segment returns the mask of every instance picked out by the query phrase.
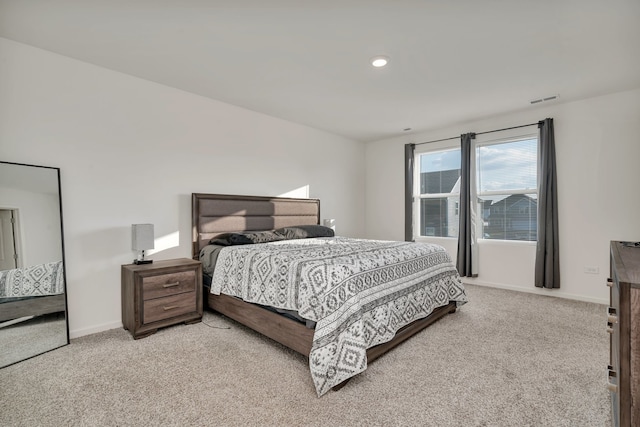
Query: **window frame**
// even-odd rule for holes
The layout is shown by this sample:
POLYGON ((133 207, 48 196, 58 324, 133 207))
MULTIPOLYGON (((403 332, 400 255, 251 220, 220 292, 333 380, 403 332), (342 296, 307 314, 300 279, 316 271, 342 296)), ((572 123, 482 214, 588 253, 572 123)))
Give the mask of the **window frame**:
MULTIPOLYGON (((538 199, 539 175, 539 135, 537 131, 531 132, 524 132, 520 129, 508 131, 502 131, 499 137, 488 134, 479 134, 472 142, 472 199, 477 200, 481 197, 503 195, 521 194, 526 195, 535 194, 538 199), (536 185, 534 189, 502 190, 479 192, 478 147, 503 144, 531 139, 536 139, 536 185)), ((459 237, 431 236, 421 235, 420 222, 420 208, 422 199, 449 197, 453 195, 457 195, 459 207, 459 193, 441 193, 424 195, 420 194, 421 178, 421 169, 420 156, 424 154, 460 150, 460 141, 456 139, 443 143, 435 143, 416 148, 414 152, 414 182, 412 194, 413 198, 413 221, 414 239, 445 239, 449 240, 456 239, 459 237)), ((538 239, 532 240, 489 239, 482 236, 483 226, 479 203, 476 207, 476 234, 478 242, 484 242, 494 244, 536 244, 538 239)))
POLYGON ((458 236, 453 237, 447 236, 428 236, 420 234, 421 230, 420 223, 421 216, 420 215, 421 200, 426 199, 439 199, 457 196, 456 208, 459 212, 459 191, 456 193, 440 193, 420 194, 421 180, 421 167, 420 156, 424 154, 431 154, 441 152, 445 152, 460 151, 460 145, 450 145, 441 145, 431 148, 416 149, 414 153, 414 164, 417 166, 414 168, 413 204, 413 221, 414 239, 456 239, 457 241, 458 236))
MULTIPOLYGON (((539 136, 537 132, 529 132, 525 133, 519 132, 509 135, 504 135, 498 138, 484 137, 481 136, 473 141, 472 148, 474 155, 473 169, 472 173, 476 180, 476 184, 472 194, 472 199, 478 200, 484 197, 498 196, 525 195, 534 194, 537 201, 538 197, 539 177, 539 136), (536 183, 534 189, 516 189, 504 190, 480 191, 479 185, 480 181, 479 154, 479 148, 482 147, 500 145, 528 140, 536 140, 536 157, 535 161, 536 171, 536 183)), ((483 223, 482 218, 476 218, 476 234, 478 241, 493 242, 508 242, 537 243, 537 235, 535 240, 505 239, 499 239, 485 238, 483 234, 483 223)), ((476 211, 478 215, 481 211, 479 202, 476 211)), ((510 221, 510 217, 505 219, 510 221)))

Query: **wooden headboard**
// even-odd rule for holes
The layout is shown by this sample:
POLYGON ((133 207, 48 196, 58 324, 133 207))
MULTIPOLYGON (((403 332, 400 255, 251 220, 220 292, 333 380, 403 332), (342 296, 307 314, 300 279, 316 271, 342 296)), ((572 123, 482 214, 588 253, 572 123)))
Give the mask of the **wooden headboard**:
POLYGON ((320 224, 320 201, 316 199, 308 199, 214 194, 192 193, 192 256, 197 258, 200 251, 213 238, 225 233, 235 232, 271 230, 283 227, 301 225, 320 224))

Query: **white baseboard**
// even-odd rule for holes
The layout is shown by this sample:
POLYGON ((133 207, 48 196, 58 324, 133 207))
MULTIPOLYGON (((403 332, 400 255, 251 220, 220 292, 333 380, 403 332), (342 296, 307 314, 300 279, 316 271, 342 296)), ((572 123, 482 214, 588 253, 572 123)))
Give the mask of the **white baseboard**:
POLYGON ((544 289, 535 287, 527 288, 517 286, 470 280, 462 277, 463 283, 473 285, 483 286, 516 291, 541 295, 568 299, 586 302, 596 303, 598 304, 609 305, 610 303, 608 299, 593 298, 568 293, 564 292, 559 289, 544 289))
POLYGON ((97 333, 112 329, 120 328, 124 327, 123 326, 122 322, 112 322, 94 326, 89 328, 77 329, 70 330, 70 339, 78 338, 80 337, 97 333))
MULTIPOLYGON (((537 288, 525 288, 517 286, 478 281, 473 279, 463 278, 463 283, 468 284, 516 291, 541 295, 569 299, 606 305, 610 305, 608 299, 591 298, 563 292, 557 289, 550 290, 537 288)), ((123 328, 122 322, 112 322, 88 328, 70 330, 70 339, 72 339, 105 331, 110 329, 123 328)))

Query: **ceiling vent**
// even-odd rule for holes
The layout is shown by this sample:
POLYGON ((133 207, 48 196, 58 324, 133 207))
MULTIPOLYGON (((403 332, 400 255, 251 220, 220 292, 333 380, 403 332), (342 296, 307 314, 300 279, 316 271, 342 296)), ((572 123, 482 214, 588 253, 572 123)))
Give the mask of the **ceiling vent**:
POLYGON ((551 101, 557 100, 561 97, 558 95, 553 95, 548 97, 532 100, 529 103, 533 105, 551 101))

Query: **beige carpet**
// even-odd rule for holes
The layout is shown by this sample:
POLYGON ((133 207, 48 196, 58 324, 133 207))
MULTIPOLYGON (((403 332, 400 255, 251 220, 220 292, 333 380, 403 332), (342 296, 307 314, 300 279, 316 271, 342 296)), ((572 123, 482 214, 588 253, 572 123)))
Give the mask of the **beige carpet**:
POLYGON ((203 324, 173 326, 136 342, 124 330, 118 329, 73 340, 71 345, 0 370, 0 426, 207 426, 222 425, 285 426, 600 426, 610 425, 610 411, 605 374, 608 358, 605 306, 475 286, 467 286, 470 302, 381 358, 342 389, 317 398, 304 358, 216 314, 206 313, 203 324))

